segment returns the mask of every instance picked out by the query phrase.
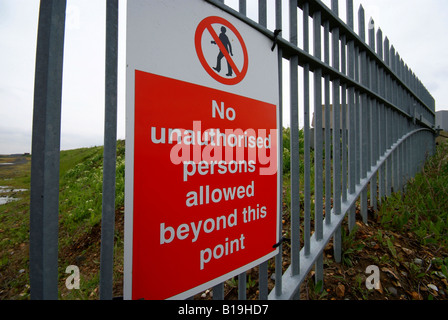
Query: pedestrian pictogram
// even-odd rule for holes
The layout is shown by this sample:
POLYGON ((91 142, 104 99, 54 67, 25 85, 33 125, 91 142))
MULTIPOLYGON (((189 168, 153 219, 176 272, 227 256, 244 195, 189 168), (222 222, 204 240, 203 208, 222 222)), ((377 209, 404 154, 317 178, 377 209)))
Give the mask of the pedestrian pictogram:
POLYGON ((200 22, 196 30, 195 39, 195 46, 198 57, 202 65, 209 75, 219 82, 228 85, 235 85, 241 82, 244 78, 248 69, 248 54, 246 46, 241 35, 235 27, 228 21, 220 17, 214 16, 205 19, 200 22))
MULTIPOLYGON (((230 53, 231 56, 233 56, 232 47, 230 42, 226 34, 227 29, 223 26, 222 28, 221 26, 221 34, 219 35, 219 39, 218 43, 220 41, 224 47, 224 52, 230 53)), ((221 48, 217 43, 216 41, 211 41, 211 43, 219 46, 220 48, 219 54, 218 54, 216 67, 212 68, 217 71, 219 73, 221 70, 221 61, 224 56, 223 52, 221 48)), ((231 65, 228 60, 227 64, 228 66, 228 72, 226 76, 231 77, 232 75, 232 69, 231 65)))

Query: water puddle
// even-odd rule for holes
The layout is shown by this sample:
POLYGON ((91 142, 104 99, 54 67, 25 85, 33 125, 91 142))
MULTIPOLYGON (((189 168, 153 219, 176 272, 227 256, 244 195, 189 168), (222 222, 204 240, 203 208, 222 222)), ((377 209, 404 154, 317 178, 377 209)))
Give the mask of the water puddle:
POLYGON ((0 186, 0 205, 6 204, 6 203, 19 200, 19 198, 8 196, 10 195, 2 196, 1 197, 2 192, 4 194, 9 193, 7 194, 13 193, 14 195, 19 192, 23 192, 28 190, 26 189, 14 189, 13 187, 5 186, 0 186))
POLYGON ((19 200, 19 198, 5 197, 0 197, 0 205, 1 205, 11 202, 19 200))

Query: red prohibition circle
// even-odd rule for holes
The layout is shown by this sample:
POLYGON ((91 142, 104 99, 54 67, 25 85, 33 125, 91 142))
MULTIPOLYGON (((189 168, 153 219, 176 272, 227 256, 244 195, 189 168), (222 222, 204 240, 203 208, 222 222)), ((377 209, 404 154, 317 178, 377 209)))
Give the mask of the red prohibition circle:
POLYGON ((226 85, 235 85, 241 82, 247 74, 248 66, 248 54, 246 46, 241 35, 235 27, 229 22, 223 18, 216 16, 210 16, 201 21, 196 29, 195 38, 195 46, 198 57, 202 65, 208 74, 217 81, 226 85), (201 44, 202 36, 206 29, 208 30, 221 50, 224 56, 231 65, 236 76, 233 78, 226 78, 217 74, 208 63, 205 58, 201 44), (212 28, 212 24, 220 24, 230 29, 235 34, 239 41, 243 50, 244 62, 242 69, 239 70, 226 50, 222 50, 224 48, 216 33, 212 28))

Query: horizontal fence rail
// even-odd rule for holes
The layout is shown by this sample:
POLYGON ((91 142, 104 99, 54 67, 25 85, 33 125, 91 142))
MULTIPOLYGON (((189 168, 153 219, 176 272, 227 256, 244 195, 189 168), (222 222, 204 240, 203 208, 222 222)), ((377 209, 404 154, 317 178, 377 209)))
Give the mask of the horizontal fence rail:
MULTIPOLYGON (((238 10, 233 9, 220 0, 204 0, 229 13, 269 38, 278 46, 279 92, 284 92, 283 72, 285 64, 289 66, 289 98, 280 94, 279 119, 283 118, 285 100, 289 99, 290 125, 290 146, 283 145, 283 136, 279 135, 280 150, 290 147, 291 202, 290 209, 291 230, 282 230, 283 201, 279 201, 280 223, 279 234, 290 233, 290 260, 284 273, 283 246, 280 242, 279 253, 275 258, 275 288, 268 292, 268 261, 259 266, 259 298, 277 300, 300 298, 300 286, 314 267, 316 282, 323 281, 323 250, 332 238, 335 260, 340 263, 342 254, 341 227, 346 217, 349 229, 353 229, 356 220, 355 207, 359 201, 362 221, 367 224, 367 201, 374 207, 393 192, 404 190, 407 181, 420 170, 427 156, 435 151, 435 101, 425 87, 383 35, 381 29, 376 30, 373 20, 369 21, 367 30, 363 6, 358 9, 358 32, 354 30, 354 15, 353 0, 346 0, 346 23, 339 18, 339 1, 332 0, 330 9, 321 0, 275 0, 275 30, 267 29, 268 0, 258 0, 258 22, 247 18, 247 1, 240 0, 238 10), (289 12, 289 40, 282 37, 284 4, 289 12), (303 144, 300 143, 299 120, 303 116, 303 144)), ((60 103, 66 0, 41 0, 36 65, 33 140, 30 227, 30 278, 32 299, 57 299, 57 251, 58 195, 59 189, 58 172, 48 168, 59 168, 60 103), (44 97, 40 96, 41 91, 48 94, 44 97)), ((107 0, 106 86, 104 172, 103 203, 100 291, 102 299, 112 299, 112 285, 114 218, 115 170, 117 117, 117 92, 118 0, 107 0)), ((238 299, 246 299, 246 271, 238 275, 238 299)), ((213 288, 213 299, 224 299, 224 282, 213 288)), ((283 172, 279 172, 279 185, 283 187, 283 172)))

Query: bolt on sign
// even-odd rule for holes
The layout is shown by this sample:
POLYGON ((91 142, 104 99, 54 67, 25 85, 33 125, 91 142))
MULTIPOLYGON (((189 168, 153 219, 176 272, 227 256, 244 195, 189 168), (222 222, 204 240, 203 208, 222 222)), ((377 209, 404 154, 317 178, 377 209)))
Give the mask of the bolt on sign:
POLYGON ((248 25, 205 1, 166 0, 134 0, 127 3, 127 36, 126 143, 125 258, 124 293, 126 299, 184 299, 216 285, 266 261, 278 253, 278 195, 279 191, 278 178, 278 66, 277 51, 271 51, 272 42, 248 25))

